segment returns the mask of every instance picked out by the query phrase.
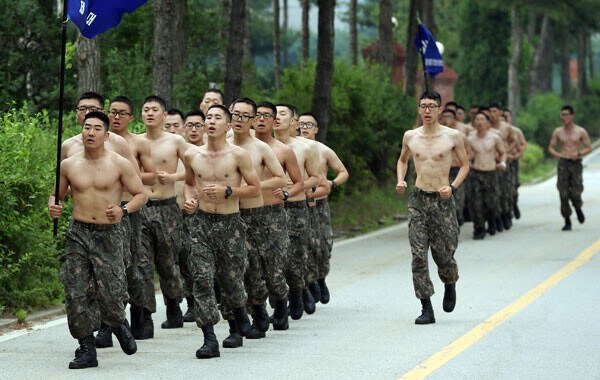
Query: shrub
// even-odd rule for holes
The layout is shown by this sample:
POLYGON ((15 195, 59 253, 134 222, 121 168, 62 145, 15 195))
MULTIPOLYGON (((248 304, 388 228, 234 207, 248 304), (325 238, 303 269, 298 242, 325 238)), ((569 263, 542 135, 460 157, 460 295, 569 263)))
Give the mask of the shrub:
POLYGON ((554 93, 538 94, 531 99, 525 108, 517 114, 517 124, 523 131, 528 141, 533 142, 543 147, 548 145, 553 130, 557 127, 561 125, 560 114, 560 108, 567 103, 554 93))

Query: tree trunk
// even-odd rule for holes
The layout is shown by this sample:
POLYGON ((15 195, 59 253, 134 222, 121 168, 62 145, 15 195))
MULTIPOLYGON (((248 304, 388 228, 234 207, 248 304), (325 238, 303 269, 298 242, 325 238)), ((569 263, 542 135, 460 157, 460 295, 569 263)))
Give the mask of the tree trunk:
POLYGON ((587 54, 586 47, 587 33, 583 28, 578 31, 578 46, 577 69, 577 91, 579 96, 585 95, 587 92, 587 86, 586 65, 585 63, 587 54))
POLYGON ((283 51, 283 68, 287 67, 289 64, 288 31, 288 0, 283 0, 283 25, 282 27, 283 31, 282 35, 283 51))
POLYGON ((63 9, 63 0, 57 0, 55 1, 55 5, 56 13, 57 17, 61 18, 62 17, 63 9))
POLYGON ((304 68, 308 62, 309 56, 309 41, 310 35, 309 22, 310 0, 301 0, 302 14, 302 26, 301 30, 302 50, 302 67, 304 68))
POLYGON ((571 93, 570 62, 570 57, 569 44, 571 36, 565 28, 562 34, 560 42, 561 70, 561 97, 564 99, 570 98, 571 93))
POLYGON ((172 37, 173 39, 172 26, 175 18, 174 3, 175 0, 155 0, 154 30, 153 69, 153 94, 161 97, 166 101, 167 107, 171 107, 173 80, 173 62, 172 58, 174 51, 172 37))
POLYGON ((409 97, 414 97, 416 93, 417 71, 419 55, 414 43, 417 31, 417 0, 410 0, 408 19, 408 24, 406 48, 405 77, 405 92, 409 97))
POLYGON ((535 39, 537 26, 537 22, 538 18, 536 13, 534 11, 530 11, 529 16, 529 18, 527 28, 527 40, 532 52, 534 52, 535 48, 535 39))
POLYGON ((244 43, 246 23, 245 21, 246 15, 246 0, 232 0, 231 8, 229 33, 226 58, 226 67, 224 85, 225 104, 230 104, 232 101, 240 96, 243 76, 243 65, 244 51, 243 47, 244 43))
POLYGON ((100 53, 98 39, 97 37, 90 40, 85 37, 78 31, 78 35, 76 43, 77 55, 78 79, 78 94, 91 91, 101 93, 100 72, 100 53))
POLYGON ((592 41, 591 34, 588 34, 587 43, 589 63, 589 77, 591 80, 594 76, 594 58, 592 45, 592 41))
POLYGON ((318 141, 325 143, 327 134, 330 117, 329 113, 330 109, 332 87, 334 66, 334 28, 335 0, 318 0, 318 29, 317 52, 317 59, 314 90, 312 107, 312 111, 318 120, 319 126, 319 130, 317 136, 318 141))
POLYGON ((513 117, 513 124, 516 124, 516 115, 521 105, 519 75, 519 68, 521 59, 522 47, 522 32, 520 12, 518 5, 513 5, 511 12, 512 26, 512 55, 509 63, 508 80, 508 108, 512 111, 513 117))
MULTIPOLYGON (((437 26, 435 22, 434 11, 434 5, 433 0, 421 0, 421 13, 423 16, 423 21, 425 25, 434 37, 434 39, 437 35, 437 26)), ((428 82, 428 86, 429 90, 433 90, 435 87, 435 77, 432 77, 427 74, 428 82)), ((447 100, 442 99, 443 103, 447 100)))
POLYGON ((349 45, 349 49, 350 57, 352 64, 357 65, 358 63, 358 47, 357 16, 357 0, 350 0, 349 9, 349 39, 350 37, 349 45))
POLYGON ((537 93, 544 93, 552 90, 552 69, 553 59, 552 22, 548 16, 545 14, 543 19, 539 44, 535 51, 530 72, 530 79, 529 92, 532 97, 537 93))
POLYGON ((279 90, 281 86, 281 61, 280 38, 280 13, 279 0, 273 0, 273 10, 274 14, 273 29, 273 46, 274 66, 275 86, 276 90, 279 90))
MULTIPOLYGON (((227 41, 229 34, 230 12, 231 4, 231 0, 220 0, 220 24, 221 28, 219 31, 220 41, 227 41)), ((226 54, 227 48, 224 43, 219 48, 219 60, 222 73, 225 73, 226 69, 226 54)))
POLYGON ((393 61, 393 26, 391 20, 392 14, 393 16, 392 0, 380 0, 379 25, 380 53, 381 65, 391 72, 393 61))
POLYGON ((174 0, 174 22, 172 23, 173 33, 173 71, 175 75, 180 72, 184 65, 186 56, 186 37, 187 25, 186 21, 187 5, 187 0, 174 0))

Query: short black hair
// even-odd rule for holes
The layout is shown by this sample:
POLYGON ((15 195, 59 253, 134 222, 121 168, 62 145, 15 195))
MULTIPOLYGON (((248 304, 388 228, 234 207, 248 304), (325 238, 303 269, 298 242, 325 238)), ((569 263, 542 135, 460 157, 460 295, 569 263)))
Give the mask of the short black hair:
POLYGON ((475 109, 473 108, 478 109, 480 108, 480 105, 476 104, 471 104, 470 109, 475 109))
POLYGON ((490 124, 492 123, 492 121, 490 117, 491 116, 489 116, 481 110, 481 108, 477 111, 476 116, 480 114, 483 115, 490 124))
POLYGON ((218 93, 221 98, 222 103, 224 103, 225 98, 223 92, 217 88, 213 88, 215 87, 211 88, 208 88, 210 89, 206 90, 203 96, 203 97, 208 93, 218 93))
POLYGON ((451 109, 445 108, 442 113, 442 114, 447 113, 453 114, 452 115, 455 119, 456 117, 456 113, 455 111, 451 109))
POLYGON ((440 106, 441 104, 441 96, 438 92, 434 91, 427 91, 423 92, 419 99, 419 104, 421 100, 426 99, 434 100, 436 102, 437 106, 440 106))
POLYGON ((561 109, 561 111, 565 110, 569 111, 570 114, 574 114, 575 112, 574 113, 574 108, 570 105, 564 105, 561 109))
POLYGON ((132 101, 127 97, 125 96, 120 95, 115 97, 110 101, 110 104, 117 102, 123 103, 127 104, 130 110, 130 114, 131 112, 133 115, 134 110, 132 101))
POLYGON ((449 106, 451 107, 458 108, 458 104, 457 103, 453 101, 450 101, 445 104, 444 108, 448 108, 449 106))
POLYGON ((277 110, 275 105, 274 104, 267 101, 261 101, 261 102, 257 104, 257 109, 260 108, 268 108, 274 113, 272 113, 275 118, 277 114, 277 110))
POLYGON ((167 109, 166 102, 164 99, 159 96, 155 95, 152 95, 145 98, 142 104, 144 105, 145 104, 151 102, 155 102, 160 104, 164 111, 165 110, 167 109))
POLYGON ((502 110, 502 108, 498 103, 494 102, 493 102, 489 104, 488 108, 496 108, 502 110))
POLYGON ((503 112, 507 112, 512 115, 512 111, 510 109, 506 108, 505 109, 504 107, 503 112))
POLYGON ((294 116, 294 108, 296 108, 292 105, 284 103, 279 103, 275 106, 278 107, 285 107, 289 110, 292 117, 294 116))
POLYGON ((480 107, 479 107, 477 112, 482 112, 486 111, 490 112, 490 109, 488 107, 482 106, 480 107))
POLYGON ((211 109, 215 108, 223 110, 225 114, 226 119, 228 123, 231 122, 231 114, 227 107, 223 106, 225 105, 216 104, 209 107, 208 111, 207 109, 207 114, 211 109))
POLYGON ((84 121, 89 119, 92 118, 100 119, 103 123, 106 130, 108 130, 110 122, 109 118, 108 117, 105 113, 97 111, 93 111, 86 114, 84 118, 84 121))
POLYGON ((103 109, 104 107, 104 103, 105 101, 103 96, 95 92, 86 92, 82 94, 81 94, 77 100, 76 104, 78 105, 81 100, 89 99, 93 99, 97 100, 100 104, 103 109))
POLYGON ((317 125, 317 127, 319 123, 317 117, 311 112, 305 112, 301 114, 300 113, 299 117, 305 116, 309 116, 312 117, 315 121, 317 125))
POLYGON ((183 121, 184 119, 184 115, 182 111, 178 109, 172 108, 174 109, 171 109, 167 110, 167 115, 179 115, 183 121))
POLYGON ((456 106, 457 110, 461 110, 465 111, 465 108, 463 106, 459 105, 456 106))
POLYGON ((230 106, 232 108, 238 103, 243 103, 248 104, 252 107, 253 111, 254 115, 255 113, 256 115, 257 107, 256 103, 251 99, 246 97, 240 97, 242 98, 238 98, 233 101, 230 106))
POLYGON ((192 110, 185 114, 185 116, 183 119, 185 123, 185 119, 186 121, 188 117, 196 116, 200 116, 204 121, 205 119, 205 115, 202 111, 198 110, 192 110))

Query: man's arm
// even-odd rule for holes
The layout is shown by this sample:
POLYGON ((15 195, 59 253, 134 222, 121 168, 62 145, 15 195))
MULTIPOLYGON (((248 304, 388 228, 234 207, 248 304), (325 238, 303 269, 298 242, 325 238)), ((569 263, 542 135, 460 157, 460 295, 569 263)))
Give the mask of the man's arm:
POLYGON ((332 185, 330 180, 329 182, 326 177, 322 176, 319 184, 315 192, 311 194, 311 197, 317 199, 323 198, 327 196, 331 193, 332 189, 332 185))
POLYGON ((60 165, 61 165, 61 169, 60 182, 58 193, 58 198, 59 200, 58 205, 55 205, 56 189, 56 185, 54 185, 51 195, 48 202, 49 212, 52 219, 57 219, 60 217, 62 210, 62 202, 64 198, 67 193, 69 187, 68 172, 68 165, 65 165, 63 160, 60 165))
POLYGON ((411 153, 408 144, 412 134, 411 131, 408 131, 404 134, 402 144, 402 148, 397 164, 397 180, 396 191, 401 194, 405 191, 407 187, 407 183, 404 179, 407 171, 408 163, 411 153))
POLYGON ((193 150, 185 154, 184 161, 183 161, 185 168, 185 181, 184 188, 185 208, 186 212, 190 214, 196 211, 198 204, 196 197, 196 184, 195 175, 193 169, 191 165, 191 161, 193 156, 193 150))
POLYGON ((587 132, 584 128, 581 127, 582 135, 581 139, 581 143, 583 146, 583 148, 578 150, 579 152, 579 156, 582 157, 587 154, 588 154, 592 151, 590 138, 587 132))
POLYGON ((505 145, 501 138, 497 137, 496 139, 495 137, 495 145, 498 158, 499 156, 501 161, 497 163, 496 167, 502 171, 506 171, 507 169, 506 164, 507 154, 505 149, 505 145))
POLYGON ((260 195, 261 186, 259 177, 254 168, 249 153, 241 148, 240 147, 236 154, 236 158, 239 170, 246 184, 238 187, 232 187, 232 194, 230 195, 240 198, 251 198, 260 195))
POLYGON ((319 168, 319 151, 316 143, 312 144, 309 144, 309 148, 308 153, 306 156, 305 165, 305 169, 307 174, 309 178, 304 181, 304 190, 310 190, 318 185, 320 181, 321 174, 319 168))
MULTIPOLYGON (((290 197, 294 197, 295 196, 304 190, 304 183, 303 179, 297 160, 296 156, 292 149, 288 147, 284 151, 284 161, 285 169, 290 179, 293 183, 288 192, 290 197)), ((275 197, 277 195, 274 193, 275 197)))
MULTIPOLYGON (((337 173, 336 177, 332 180, 335 184, 336 187, 346 182, 349 178, 349 174, 343 163, 339 158, 337 154, 331 148, 327 147, 325 151, 321 153, 325 155, 327 166, 332 169, 337 173)), ((326 178, 327 172, 323 173, 326 178)), ((333 183, 331 184, 333 187, 333 183)))
POLYGON ((156 167, 152 159, 151 154, 151 148, 149 142, 142 138, 138 138, 137 140, 140 163, 144 171, 141 174, 142 184, 151 186, 155 184, 157 180, 156 173, 156 167))
POLYGON ((264 164, 271 174, 272 178, 260 181, 260 188, 264 190, 271 190, 284 187, 286 183, 285 173, 274 152, 269 146, 265 144, 265 146, 261 146, 260 148, 262 155, 264 164))
POLYGON ((563 158, 565 158, 563 154, 557 151, 556 150, 556 146, 558 142, 558 129, 555 129, 552 134, 550 142, 548 148, 549 153, 554 157, 558 159, 563 158))
POLYGON ((132 165, 135 173, 139 176, 141 175, 139 168, 138 163, 133 154, 128 142, 123 138, 115 134, 112 139, 113 139, 112 143, 115 148, 117 153, 129 161, 132 165))
POLYGON ((124 187, 133 197, 126 205, 129 212, 135 212, 142 208, 146 203, 148 199, 141 180, 139 176, 135 175, 135 166, 126 161, 120 161, 119 164, 121 171, 121 181, 124 187))
POLYGON ((517 136, 518 140, 518 150, 515 156, 515 160, 516 160, 520 159, 523 155, 527 147, 527 142, 522 131, 518 128, 515 132, 517 136))

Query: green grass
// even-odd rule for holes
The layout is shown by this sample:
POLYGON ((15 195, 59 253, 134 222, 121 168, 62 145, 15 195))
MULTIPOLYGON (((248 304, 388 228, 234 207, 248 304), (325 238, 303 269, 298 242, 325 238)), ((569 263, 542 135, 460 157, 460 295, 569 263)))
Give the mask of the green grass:
POLYGON ((554 175, 556 171, 557 163, 555 159, 545 159, 535 166, 528 170, 520 170, 519 176, 522 184, 535 183, 542 181, 554 175))

